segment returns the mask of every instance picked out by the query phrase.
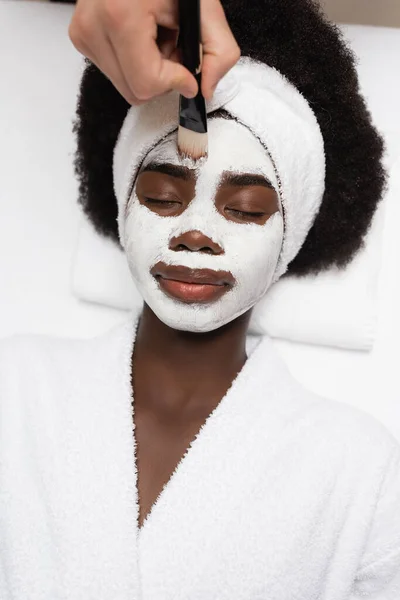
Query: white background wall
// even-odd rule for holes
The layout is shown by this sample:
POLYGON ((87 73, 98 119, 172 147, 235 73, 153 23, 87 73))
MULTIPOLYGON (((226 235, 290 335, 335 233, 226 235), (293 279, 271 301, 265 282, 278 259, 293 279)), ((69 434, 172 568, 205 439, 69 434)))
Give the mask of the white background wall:
POLYGON ((394 27, 400 27, 400 0, 321 0, 322 5, 330 18, 338 22, 345 23, 355 23, 394 27))
POLYGON ((328 16, 333 20, 340 23, 347 23, 362 24, 393 27, 400 27, 400 0, 320 0, 328 16))

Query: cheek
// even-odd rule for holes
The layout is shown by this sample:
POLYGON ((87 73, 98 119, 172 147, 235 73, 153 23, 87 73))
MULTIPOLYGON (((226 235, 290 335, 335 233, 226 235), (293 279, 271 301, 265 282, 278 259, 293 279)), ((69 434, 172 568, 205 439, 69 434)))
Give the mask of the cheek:
POLYGON ((127 257, 138 269, 143 265, 148 265, 149 261, 156 261, 158 254, 168 243, 169 238, 174 219, 167 217, 162 217, 151 211, 140 203, 137 197, 135 196, 129 206, 126 217, 124 227, 124 246, 127 257))
POLYGON ((264 284, 265 280, 269 278, 274 271, 280 254, 283 240, 283 221, 280 213, 275 213, 264 226, 239 226, 247 229, 241 232, 238 230, 236 236, 233 236, 231 242, 229 250, 229 256, 235 264, 235 269, 241 281, 250 285, 250 282, 264 284))

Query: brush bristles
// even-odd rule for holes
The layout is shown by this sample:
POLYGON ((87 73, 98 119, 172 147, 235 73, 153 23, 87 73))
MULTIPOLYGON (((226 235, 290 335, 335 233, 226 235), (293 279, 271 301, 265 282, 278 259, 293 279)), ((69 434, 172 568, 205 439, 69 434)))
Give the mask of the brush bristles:
POLYGON ((203 157, 207 156, 208 144, 208 133, 199 133, 188 129, 182 126, 179 126, 178 131, 178 150, 182 156, 191 158, 197 160, 203 157))

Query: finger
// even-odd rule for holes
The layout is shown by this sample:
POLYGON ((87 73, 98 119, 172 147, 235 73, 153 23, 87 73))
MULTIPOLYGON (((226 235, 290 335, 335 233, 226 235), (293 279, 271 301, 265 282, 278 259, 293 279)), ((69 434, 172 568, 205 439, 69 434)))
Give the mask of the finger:
POLYGON ((102 57, 102 66, 98 66, 105 74, 110 73, 108 77, 114 86, 130 105, 139 105, 143 103, 143 101, 136 97, 132 91, 125 77, 122 69, 119 63, 118 58, 109 40, 106 40, 108 51, 107 58, 102 57))
POLYGON ((130 105, 137 105, 142 103, 131 91, 118 62, 118 60, 110 43, 104 35, 95 45, 98 48, 97 55, 92 52, 94 51, 85 48, 83 53, 108 78, 117 90, 125 99, 130 105), (100 55, 101 59, 96 58, 100 55))
POLYGON ((201 9, 201 21, 203 52, 202 75, 202 93, 207 100, 211 99, 216 86, 221 78, 236 64, 240 57, 240 49, 232 33, 227 21, 221 4, 219 0, 202 0, 201 9))
POLYGON ((178 31, 179 29, 179 19, 178 0, 158 0, 156 10, 151 11, 154 18, 158 25, 168 29, 178 31))
POLYGON ((173 30, 158 26, 157 44, 158 46, 163 58, 167 59, 171 59, 175 52, 177 47, 178 30, 173 30))
POLYGON ((192 98, 196 96, 198 91, 198 85, 195 78, 177 59, 178 54, 176 50, 172 55, 170 59, 162 59, 161 66, 158 78, 162 89, 167 91, 171 90, 175 90, 187 98, 192 98))
POLYGON ((76 11, 70 24, 68 32, 71 40, 78 51, 86 57, 101 70, 108 79, 112 82, 114 86, 129 104, 138 104, 139 100, 134 95, 131 91, 126 81, 113 49, 106 35, 101 28, 94 28, 85 25, 90 22, 83 13, 76 11), (75 17, 78 13, 78 18, 75 17))
POLYGON ((120 66, 130 89, 136 98, 144 101, 173 89, 188 97, 194 97, 197 92, 197 83, 193 75, 182 65, 164 58, 159 49, 156 42, 157 36, 157 27, 154 22, 136 29, 128 24, 121 30, 110 32, 110 40, 113 46, 120 66))
POLYGON ((181 55, 179 49, 175 48, 168 58, 169 58, 169 60, 173 62, 180 63, 182 62, 181 55))

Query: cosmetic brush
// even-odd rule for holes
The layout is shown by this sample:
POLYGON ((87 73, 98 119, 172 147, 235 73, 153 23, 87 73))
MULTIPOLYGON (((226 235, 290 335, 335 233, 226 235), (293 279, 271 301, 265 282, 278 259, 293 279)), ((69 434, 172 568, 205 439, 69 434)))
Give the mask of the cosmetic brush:
POLYGON ((179 0, 179 38, 178 45, 180 50, 182 63, 195 77, 198 84, 198 92, 195 97, 188 99, 180 94, 179 106, 178 149, 181 155, 189 157, 195 160, 207 155, 208 138, 207 133, 207 118, 205 100, 201 92, 201 77, 202 55, 200 19, 200 0, 179 0))

